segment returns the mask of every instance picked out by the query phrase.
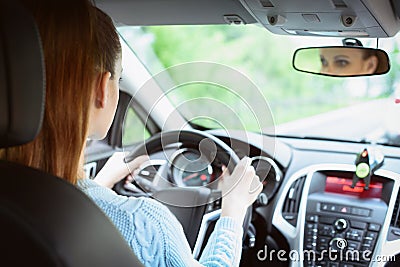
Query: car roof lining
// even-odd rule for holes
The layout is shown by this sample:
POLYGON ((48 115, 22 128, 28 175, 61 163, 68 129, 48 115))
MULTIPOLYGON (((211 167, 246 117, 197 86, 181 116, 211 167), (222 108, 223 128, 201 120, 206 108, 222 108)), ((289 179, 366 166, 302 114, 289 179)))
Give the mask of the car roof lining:
POLYGON ((241 18, 246 24, 257 22, 240 3, 239 1, 231 0, 171 0, 167 1, 157 0, 96 0, 94 4, 113 17, 116 22, 128 25, 136 25, 140 26, 153 25, 195 25, 218 24, 228 24, 223 16, 227 16, 235 15, 241 18))
POLYGON ((146 26, 149 25, 195 25, 218 24, 228 24, 223 16, 230 15, 235 15, 241 18, 243 22, 247 24, 256 22, 255 18, 236 0, 156 0, 94 0, 95 4, 104 11, 113 17, 116 22, 128 25, 146 26))
POLYGON ((110 15, 117 25, 148 26, 153 25, 202 25, 237 24, 241 23, 248 24, 259 23, 274 34, 295 35, 313 35, 365 37, 385 37, 394 36, 400 28, 400 20, 395 13, 392 0, 322 0, 315 2, 315 0, 93 0, 97 6, 110 15), (343 23, 350 15, 352 23, 349 25, 343 23), (270 17, 283 18, 272 24, 270 17), (309 17, 314 18, 312 22, 308 21, 309 17))

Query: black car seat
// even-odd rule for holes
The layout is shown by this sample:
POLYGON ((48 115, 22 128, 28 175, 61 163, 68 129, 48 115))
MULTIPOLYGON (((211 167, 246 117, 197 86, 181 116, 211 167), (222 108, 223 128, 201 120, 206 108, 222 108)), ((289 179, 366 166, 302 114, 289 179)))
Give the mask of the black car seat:
MULTIPOLYGON (((74 186, 59 178, 31 168, 8 162, 0 161, 0 266, 79 266, 83 267, 118 266, 142 266, 118 231, 104 214, 90 199, 74 186)), ((44 66, 39 35, 32 17, 16 0, 0 0, 0 148, 9 147, 26 143, 34 139, 40 129, 44 106, 45 84, 44 66)))

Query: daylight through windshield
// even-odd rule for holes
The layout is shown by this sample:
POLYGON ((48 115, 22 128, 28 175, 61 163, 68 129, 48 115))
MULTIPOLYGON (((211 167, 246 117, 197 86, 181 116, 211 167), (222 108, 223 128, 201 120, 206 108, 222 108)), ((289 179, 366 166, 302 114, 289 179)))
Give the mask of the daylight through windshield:
MULTIPOLYGON (((336 38, 306 37, 296 37, 275 35, 256 25, 234 26, 181 26, 119 27, 119 33, 153 75, 167 70, 172 82, 180 85, 173 89, 165 88, 166 95, 183 116, 195 124, 208 128, 242 129, 273 134, 303 137, 340 139, 355 141, 367 141, 378 142, 400 146, 400 105, 395 105, 395 98, 400 96, 400 34, 392 38, 379 40, 379 47, 388 53, 391 61, 391 71, 385 75, 370 77, 338 78, 311 75, 295 71, 292 67, 292 57, 295 50, 300 47, 327 45, 341 45, 342 39, 336 38), (182 83, 182 72, 173 71, 178 65, 203 62, 224 66, 236 73, 224 72, 225 80, 235 80, 234 77, 242 77, 248 81, 232 91, 212 81, 219 80, 218 73, 208 69, 211 82, 182 83), (229 116, 233 106, 236 116, 229 116), (221 109, 221 103, 227 106, 227 110, 221 109), (220 105, 212 105, 214 100, 220 105)), ((376 39, 361 39, 365 47, 376 47, 376 39)), ((185 75, 197 70, 191 69, 185 75)))

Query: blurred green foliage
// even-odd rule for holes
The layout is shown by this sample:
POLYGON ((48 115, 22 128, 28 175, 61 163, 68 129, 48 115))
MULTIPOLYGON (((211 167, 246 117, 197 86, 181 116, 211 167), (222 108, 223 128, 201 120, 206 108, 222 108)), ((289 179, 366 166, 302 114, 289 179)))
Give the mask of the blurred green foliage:
MULTIPOLYGON (((398 57, 392 64, 393 70, 387 75, 376 77, 346 78, 347 79, 312 75, 295 71, 292 66, 292 57, 295 50, 300 47, 309 46, 316 46, 313 39, 306 37, 280 36, 272 34, 263 28, 254 25, 234 26, 223 25, 217 26, 209 26, 160 26, 142 27, 143 33, 153 37, 151 44, 155 53, 165 68, 189 62, 203 61, 219 63, 236 69, 249 78, 260 90, 266 101, 260 101, 259 96, 255 97, 251 90, 244 88, 239 89, 238 93, 240 97, 230 94, 227 90, 216 90, 215 85, 203 84, 193 84, 180 86, 180 90, 174 90, 167 95, 177 107, 189 120, 196 121, 207 127, 218 127, 218 123, 224 115, 217 107, 206 106, 200 101, 191 105, 182 105, 183 102, 194 98, 207 97, 221 101, 234 108, 239 115, 239 119, 244 122, 244 128, 248 130, 259 131, 259 127, 246 107, 240 107, 241 96, 252 106, 263 105, 267 103, 272 112, 273 119, 275 124, 280 124, 307 117, 372 99, 389 96, 393 93, 400 70, 398 57), (213 115, 214 121, 205 119, 209 114, 213 115)), ((235 128, 236 120, 227 123, 229 128, 235 128)), ((398 56, 399 49, 396 42, 393 54, 398 56)), ((171 73, 171 79, 178 81, 180 77, 174 77, 175 73, 171 73)), ((154 71, 148 66, 154 74, 158 69, 154 71)), ((262 124, 263 128, 270 126, 262 124)))

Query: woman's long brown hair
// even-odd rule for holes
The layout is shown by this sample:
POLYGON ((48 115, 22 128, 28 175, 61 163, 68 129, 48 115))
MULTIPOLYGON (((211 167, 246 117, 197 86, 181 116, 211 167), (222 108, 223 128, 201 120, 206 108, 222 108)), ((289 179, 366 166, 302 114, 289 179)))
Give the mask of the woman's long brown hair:
POLYGON ((40 32, 44 53, 46 72, 46 88, 45 109, 42 129, 35 140, 25 145, 0 150, 0 159, 15 162, 42 170, 65 179, 74 184, 83 174, 83 152, 88 134, 89 112, 90 104, 93 98, 93 90, 96 75, 100 72, 109 71, 113 74, 115 62, 121 52, 118 36, 110 18, 92 6, 90 2, 84 0, 56 1, 35 1, 23 0, 24 4, 33 14, 40 32))

